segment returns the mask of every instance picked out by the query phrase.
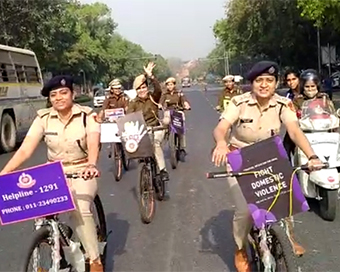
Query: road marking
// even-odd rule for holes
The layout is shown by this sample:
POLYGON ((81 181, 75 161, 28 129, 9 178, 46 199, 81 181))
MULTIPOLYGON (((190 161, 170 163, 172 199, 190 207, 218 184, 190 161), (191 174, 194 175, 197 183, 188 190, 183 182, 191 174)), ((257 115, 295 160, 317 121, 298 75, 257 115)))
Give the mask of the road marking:
POLYGON ((212 109, 218 114, 220 114, 216 111, 215 107, 207 97, 204 91, 199 90, 202 95, 206 100, 212 109))

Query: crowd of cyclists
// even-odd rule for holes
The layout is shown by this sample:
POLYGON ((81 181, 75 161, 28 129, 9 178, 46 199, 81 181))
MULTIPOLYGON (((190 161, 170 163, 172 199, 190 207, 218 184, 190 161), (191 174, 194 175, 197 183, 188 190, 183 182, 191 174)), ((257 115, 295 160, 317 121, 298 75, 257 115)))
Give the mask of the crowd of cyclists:
MULTIPOLYGON (((77 233, 88 255, 91 272, 103 272, 103 267, 100 260, 93 217, 90 207, 97 190, 96 176, 99 172, 97 164, 99 152, 100 124, 104 119, 106 109, 123 108, 126 114, 141 111, 148 127, 163 125, 158 110, 180 105, 184 109, 190 109, 191 105, 182 91, 177 86, 175 77, 168 78, 165 82, 166 90, 162 90, 161 85, 153 73, 156 64, 150 62, 144 69, 144 73, 135 78, 133 86, 137 93, 137 97, 131 101, 125 96, 119 78, 109 82, 110 93, 98 115, 91 108, 73 103, 73 78, 68 76, 55 76, 43 88, 42 95, 49 99, 51 107, 39 111, 22 145, 0 173, 5 174, 15 170, 32 156, 41 139, 47 144, 48 161, 62 161, 65 172, 78 170, 83 172, 83 179, 71 180, 70 185, 79 209, 71 214, 77 233), (153 85, 153 92, 150 91, 149 82, 153 85)), ((250 145, 259 140, 273 136, 273 131, 279 131, 282 124, 288 130, 284 140, 286 151, 292 154, 296 144, 307 155, 310 170, 317 170, 320 162, 298 125, 296 113, 303 101, 326 95, 322 92, 320 79, 316 71, 309 69, 300 74, 295 71, 287 71, 284 78, 290 88, 285 97, 276 94, 279 71, 278 66, 275 62, 263 61, 254 65, 247 77, 251 84, 251 92, 243 92, 240 85, 235 83, 235 77, 227 74, 223 79, 225 87, 219 97, 216 109, 222 113, 218 124, 214 131, 216 146, 212 155, 212 160, 216 165, 227 164, 226 156, 230 151, 250 145)), ((244 198, 235 178, 227 178, 236 207, 233 229, 237 250, 235 254, 235 266, 239 272, 251 271, 245 248, 246 238, 249 231, 249 212, 244 198)), ((165 136, 165 131, 156 131, 153 140, 154 152, 162 180, 166 183, 171 179, 166 168, 162 146, 165 136)), ((297 255, 304 255, 305 249, 292 238, 292 247, 297 255)), ((186 142, 184 134, 181 140, 181 154, 186 155, 186 142)), ((292 227, 288 230, 292 232, 292 227)))

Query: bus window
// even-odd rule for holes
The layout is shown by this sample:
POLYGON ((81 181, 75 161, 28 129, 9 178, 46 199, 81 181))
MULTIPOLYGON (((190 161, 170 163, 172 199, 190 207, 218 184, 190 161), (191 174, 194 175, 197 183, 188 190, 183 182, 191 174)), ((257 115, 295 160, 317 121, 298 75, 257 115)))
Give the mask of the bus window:
POLYGON ((5 69, 7 73, 8 78, 8 82, 15 83, 17 83, 17 75, 15 69, 13 69, 13 66, 9 64, 7 64, 6 66, 5 64, 5 69))
POLYGON ((25 71, 23 70, 23 66, 17 65, 15 65, 17 77, 18 77, 18 81, 21 82, 26 82, 25 71))
POLYGON ((8 77, 6 69, 5 64, 1 64, 0 69, 0 82, 8 82, 8 77))
POLYGON ((13 63, 16 65, 32 67, 36 67, 37 65, 35 58, 35 56, 33 55, 24 54, 16 52, 10 52, 10 54, 12 58, 13 63))
POLYGON ((38 74, 38 69, 35 67, 25 67, 25 71, 28 84, 29 83, 38 83, 36 82, 40 83, 41 82, 38 74))

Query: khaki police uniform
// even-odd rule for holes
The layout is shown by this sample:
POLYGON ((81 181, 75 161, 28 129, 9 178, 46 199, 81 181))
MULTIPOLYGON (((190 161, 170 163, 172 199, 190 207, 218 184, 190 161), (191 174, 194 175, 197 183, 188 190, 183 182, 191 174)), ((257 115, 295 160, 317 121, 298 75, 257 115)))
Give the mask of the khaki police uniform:
MULTIPOLYGON (((87 135, 94 133, 100 133, 100 125, 95 120, 95 114, 90 107, 74 104, 72 108, 72 115, 70 119, 66 124, 61 121, 56 110, 52 108, 38 110, 38 115, 33 122, 26 136, 40 139, 44 138, 47 146, 47 153, 48 161, 62 161, 65 173, 72 173, 81 171, 87 166, 87 135), (86 128, 84 122, 84 118, 86 118, 86 128), (76 143, 79 139, 79 145, 76 143)), ((78 210, 70 212, 70 216, 76 232, 82 243, 90 260, 96 260, 99 256, 99 251, 95 224, 92 213, 91 208, 94 198, 97 192, 97 183, 96 179, 86 180, 80 178, 76 179, 69 179, 68 183, 73 195, 78 210)))
POLYGON ((242 94, 242 91, 238 89, 234 88, 233 90, 228 90, 230 89, 225 88, 221 93, 219 97, 218 104, 219 108, 224 110, 229 103, 232 98, 238 95, 242 94))
MULTIPOLYGON (((186 97, 181 90, 175 90, 172 92, 168 91, 163 93, 160 99, 159 104, 163 106, 165 106, 169 109, 174 109, 175 106, 184 107, 184 102, 188 102, 188 101, 186 97)), ((181 149, 185 149, 186 147, 186 136, 185 134, 181 134, 180 136, 179 134, 180 141, 180 145, 181 149)))
POLYGON ((124 93, 119 94, 121 95, 111 94, 105 100, 102 107, 102 110, 111 109, 122 108, 126 109, 128 106, 128 99, 124 94, 124 93))
MULTIPOLYGON (((147 126, 150 127, 159 126, 160 124, 158 113, 158 104, 160 100, 162 93, 161 87, 158 81, 155 77, 151 77, 151 81, 154 88, 154 91, 145 98, 141 98, 137 96, 135 99, 130 102, 128 108, 127 113, 131 113, 135 112, 142 111, 143 116, 147 126)), ((165 133, 164 129, 159 131, 149 132, 150 139, 152 140, 154 147, 154 151, 157 163, 160 170, 165 169, 165 165, 164 154, 162 148, 162 144, 164 139, 165 133)), ((139 75, 135 80, 133 85, 136 90, 143 84, 147 81, 145 75, 139 75)))
MULTIPOLYGON (((255 143, 273 136, 273 134, 279 134, 281 126, 281 122, 286 125, 288 123, 297 121, 296 113, 291 101, 284 97, 274 94, 270 101, 268 108, 261 111, 256 99, 252 93, 245 93, 234 97, 222 114, 221 117, 229 122, 232 126, 230 141, 230 149, 241 148, 255 143)), ((252 222, 245 198, 244 197, 236 178, 228 178, 228 181, 236 208, 233 223, 233 232, 235 241, 239 249, 243 248, 247 241, 247 236, 252 226, 252 222)), ((230 170, 230 164, 227 169, 230 170)))

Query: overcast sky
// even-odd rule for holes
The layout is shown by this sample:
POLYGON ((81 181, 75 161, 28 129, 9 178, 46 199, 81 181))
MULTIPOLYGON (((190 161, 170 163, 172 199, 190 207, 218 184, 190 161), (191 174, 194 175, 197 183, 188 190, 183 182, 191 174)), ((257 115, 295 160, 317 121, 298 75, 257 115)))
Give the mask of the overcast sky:
MULTIPOLYGON (((225 0, 98 0, 109 6, 112 10, 112 15, 116 23, 118 23, 118 32, 126 38, 134 42, 142 45, 145 50, 156 54, 160 54, 167 58, 170 57, 178 57, 184 60, 188 60, 206 56, 214 47, 215 40, 213 35, 212 28, 216 20, 222 18, 224 14, 224 7, 225 0)), ((79 0, 83 3, 91 3, 97 1, 91 0, 79 0)))

